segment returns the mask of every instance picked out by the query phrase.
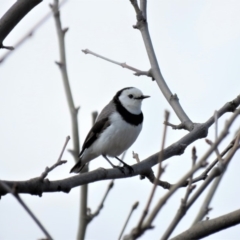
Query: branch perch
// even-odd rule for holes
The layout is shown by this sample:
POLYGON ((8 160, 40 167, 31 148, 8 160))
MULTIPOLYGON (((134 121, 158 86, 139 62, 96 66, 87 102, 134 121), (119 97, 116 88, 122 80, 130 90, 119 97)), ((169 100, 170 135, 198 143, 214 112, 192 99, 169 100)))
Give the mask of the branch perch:
MULTIPOLYGON (((131 177, 139 175, 143 175, 146 170, 152 167, 158 163, 159 151, 139 163, 132 165, 134 172, 131 174, 127 173, 123 174, 117 169, 110 169, 106 170, 101 168, 90 172, 60 180, 51 181, 44 179, 43 182, 35 181, 32 179, 25 181, 3 181, 11 187, 17 186, 19 193, 26 193, 34 195, 38 195, 44 192, 57 192, 61 191, 67 193, 73 188, 89 183, 102 180, 113 179, 117 179, 131 177)), ((164 149, 163 154, 163 161, 173 156, 183 153, 184 149, 189 145, 198 139, 206 136, 208 128, 214 123, 211 116, 206 122, 200 125, 192 131, 168 147, 164 149)), ((230 102, 224 105, 218 112, 218 119, 225 113, 231 110, 235 110, 231 107, 237 107, 240 103, 240 95, 237 98, 230 102)), ((240 113, 240 109, 236 109, 234 113, 227 124, 228 128, 234 120, 240 113)), ((0 186, 0 196, 7 194, 7 191, 0 186)), ((176 184, 170 189, 176 188, 186 182, 186 180, 180 184, 176 184)), ((221 138, 223 138, 229 133, 226 130, 221 138)))

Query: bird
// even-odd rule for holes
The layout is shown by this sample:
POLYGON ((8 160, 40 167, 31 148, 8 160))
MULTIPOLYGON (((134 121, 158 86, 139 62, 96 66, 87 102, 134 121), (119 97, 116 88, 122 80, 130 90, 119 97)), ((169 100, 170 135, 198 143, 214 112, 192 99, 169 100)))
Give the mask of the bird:
POLYGON ((103 156, 113 168, 119 168, 123 172, 123 168, 112 164, 108 157, 113 157, 120 161, 123 165, 123 166, 128 168, 130 172, 133 172, 133 168, 117 157, 124 152, 134 143, 142 129, 143 119, 143 114, 141 110, 142 100, 151 97, 143 94, 138 88, 132 87, 127 87, 118 91, 113 98, 103 109, 97 118, 94 124, 90 130, 83 144, 82 149, 79 154, 77 163, 71 168, 70 173, 80 173, 86 164, 99 156, 103 156))

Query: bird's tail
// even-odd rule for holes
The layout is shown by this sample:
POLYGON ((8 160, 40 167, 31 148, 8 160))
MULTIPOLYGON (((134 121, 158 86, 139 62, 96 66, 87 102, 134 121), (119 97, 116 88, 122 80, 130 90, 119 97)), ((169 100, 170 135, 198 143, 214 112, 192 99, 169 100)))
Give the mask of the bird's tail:
POLYGON ((81 157, 78 161, 73 167, 70 171, 70 173, 80 173, 82 171, 86 164, 82 164, 81 157))

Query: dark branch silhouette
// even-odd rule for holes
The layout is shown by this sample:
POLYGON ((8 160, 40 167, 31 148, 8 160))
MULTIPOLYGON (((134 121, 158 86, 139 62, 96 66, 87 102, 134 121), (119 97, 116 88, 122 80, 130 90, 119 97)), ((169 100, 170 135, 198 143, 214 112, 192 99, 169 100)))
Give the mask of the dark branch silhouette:
POLYGON ((3 45, 3 42, 4 40, 13 29, 21 20, 23 18, 36 6, 41 2, 43 1, 41 0, 22 0, 20 1, 16 1, 12 6, 3 16, 0 20, 0 48, 6 48, 11 50, 13 48, 11 47, 7 47, 3 45))

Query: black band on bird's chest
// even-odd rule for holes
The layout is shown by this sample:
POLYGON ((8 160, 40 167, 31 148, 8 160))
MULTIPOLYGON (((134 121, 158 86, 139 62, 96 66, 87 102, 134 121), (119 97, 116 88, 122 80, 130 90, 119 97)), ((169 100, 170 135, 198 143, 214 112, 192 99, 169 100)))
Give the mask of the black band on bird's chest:
POLYGON ((123 107, 119 100, 117 96, 115 96, 113 100, 114 100, 114 104, 116 105, 116 108, 118 112, 126 122, 132 125, 137 126, 143 122, 143 116, 142 111, 140 114, 136 115, 131 113, 126 109, 123 107))

